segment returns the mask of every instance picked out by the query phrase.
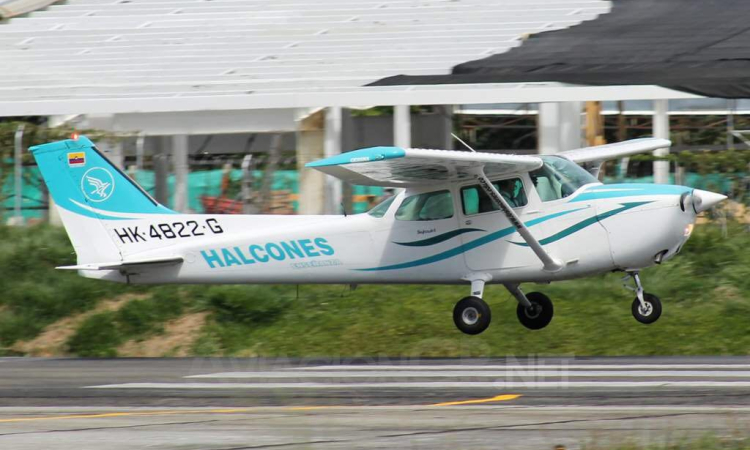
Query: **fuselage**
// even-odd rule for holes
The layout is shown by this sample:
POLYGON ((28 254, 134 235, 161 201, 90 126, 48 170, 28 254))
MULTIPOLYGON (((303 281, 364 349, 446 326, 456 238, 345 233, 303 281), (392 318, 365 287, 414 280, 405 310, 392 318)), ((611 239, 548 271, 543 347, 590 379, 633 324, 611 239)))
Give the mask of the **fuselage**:
POLYGON ((472 181, 440 187, 411 188, 398 192, 390 203, 372 213, 342 216, 206 215, 153 215, 112 224, 109 231, 123 257, 178 256, 185 260, 181 265, 155 267, 125 276, 117 271, 81 271, 84 276, 134 283, 332 283, 355 284, 378 283, 415 283, 460 284, 478 276, 487 278, 489 283, 543 282, 568 279, 617 270, 638 270, 667 260, 678 253, 690 235, 697 212, 686 201, 693 189, 680 186, 643 184, 586 184, 562 198, 543 198, 542 188, 527 173, 514 176, 521 182, 516 189, 524 195, 513 210, 549 253, 565 264, 558 272, 547 272, 502 212, 476 206, 472 181), (442 215, 421 215, 414 205, 424 198, 423 210, 432 202, 442 215))
POLYGON ((486 284, 502 283, 518 302, 517 315, 522 325, 535 331, 549 325, 554 313, 552 301, 540 292, 524 293, 519 284, 570 279, 612 271, 627 271, 637 293, 630 310, 639 322, 650 325, 661 316, 661 302, 655 295, 645 292, 638 273, 641 269, 666 261, 678 253, 689 237, 697 214, 725 199, 724 195, 678 186, 642 184, 603 185, 596 177, 603 160, 670 146, 664 139, 641 139, 547 155, 529 156, 388 147, 372 147, 334 156, 306 165, 351 183, 403 189, 363 214, 334 216, 214 215, 181 214, 159 203, 101 153, 88 138, 82 137, 31 147, 77 256, 76 264, 58 267, 92 278, 128 283, 279 284, 372 284, 401 283, 424 284, 469 284, 470 295, 457 302, 452 315, 458 330, 471 335, 483 332, 490 324, 491 310, 482 298, 486 284))

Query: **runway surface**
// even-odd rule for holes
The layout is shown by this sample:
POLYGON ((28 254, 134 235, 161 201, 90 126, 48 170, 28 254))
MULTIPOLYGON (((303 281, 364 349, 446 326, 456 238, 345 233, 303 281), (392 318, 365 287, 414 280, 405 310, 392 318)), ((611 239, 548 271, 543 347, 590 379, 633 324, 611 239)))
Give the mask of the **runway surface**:
POLYGON ((670 441, 712 433, 735 436, 750 431, 750 358, 575 358, 426 360, 422 359, 316 360, 265 359, 119 359, 107 360, 0 358, 0 449, 131 449, 135 448, 236 450, 257 448, 334 449, 398 447, 419 449, 490 448, 551 449, 557 444, 576 449, 584 444, 632 441, 650 443, 670 441))

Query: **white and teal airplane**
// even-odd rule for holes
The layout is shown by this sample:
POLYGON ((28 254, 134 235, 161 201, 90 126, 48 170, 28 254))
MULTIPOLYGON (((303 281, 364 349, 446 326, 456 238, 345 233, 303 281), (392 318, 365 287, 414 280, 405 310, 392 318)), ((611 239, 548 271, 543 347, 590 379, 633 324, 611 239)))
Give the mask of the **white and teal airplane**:
POLYGON ((479 334, 490 325, 491 313, 482 297, 486 284, 503 284, 518 301, 517 314, 522 325, 537 330, 549 324, 554 313, 551 300, 540 292, 525 294, 518 285, 527 282, 547 283, 621 270, 634 282, 633 316, 642 323, 653 323, 661 315, 661 300, 644 292, 638 275, 640 270, 667 261, 679 252, 691 234, 697 214, 727 198, 719 194, 682 186, 647 184, 602 184, 597 177, 602 161, 670 146, 669 140, 641 139, 563 152, 556 155, 525 156, 476 152, 377 147, 357 150, 308 164, 312 168, 351 183, 399 188, 398 193, 361 215, 209 215, 177 213, 158 203, 112 163, 84 136, 31 148, 77 254, 77 265, 60 268, 77 270, 82 276, 126 283, 216 283, 457 284, 470 285, 470 295, 456 303, 453 313, 455 325, 466 334, 479 334))

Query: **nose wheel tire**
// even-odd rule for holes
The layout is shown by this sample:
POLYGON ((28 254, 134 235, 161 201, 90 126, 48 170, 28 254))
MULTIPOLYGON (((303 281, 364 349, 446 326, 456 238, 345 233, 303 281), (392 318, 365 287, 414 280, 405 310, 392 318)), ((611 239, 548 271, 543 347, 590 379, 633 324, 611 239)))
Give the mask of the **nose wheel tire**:
POLYGON ((491 312, 489 307, 480 297, 469 296, 459 301, 454 308, 453 315, 454 322, 457 328, 465 334, 474 335, 481 333, 489 326, 491 319, 491 312))
POLYGON ((533 292, 526 295, 526 297, 531 304, 528 308, 519 303, 517 310, 517 315, 520 323, 528 329, 537 330, 546 327, 552 320, 554 312, 552 301, 545 295, 539 292, 533 292))
POLYGON ((662 307, 660 299, 655 295, 648 293, 643 293, 644 299, 645 307, 641 305, 641 301, 636 297, 632 304, 632 314, 637 321, 646 324, 650 324, 656 322, 659 318, 662 312, 662 307))

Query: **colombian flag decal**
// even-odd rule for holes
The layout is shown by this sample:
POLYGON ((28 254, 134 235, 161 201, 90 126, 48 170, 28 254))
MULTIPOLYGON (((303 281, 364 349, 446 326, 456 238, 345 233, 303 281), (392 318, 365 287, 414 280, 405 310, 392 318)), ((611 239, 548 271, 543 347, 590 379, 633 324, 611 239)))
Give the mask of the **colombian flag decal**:
POLYGON ((67 153, 68 163, 70 167, 76 167, 85 166, 86 163, 85 158, 85 152, 73 152, 73 153, 67 153))

